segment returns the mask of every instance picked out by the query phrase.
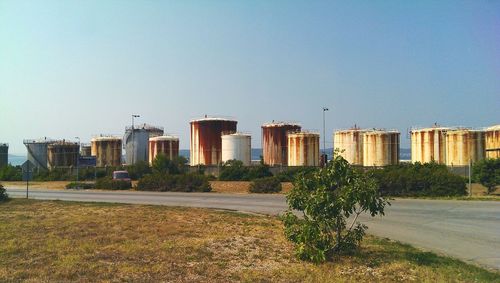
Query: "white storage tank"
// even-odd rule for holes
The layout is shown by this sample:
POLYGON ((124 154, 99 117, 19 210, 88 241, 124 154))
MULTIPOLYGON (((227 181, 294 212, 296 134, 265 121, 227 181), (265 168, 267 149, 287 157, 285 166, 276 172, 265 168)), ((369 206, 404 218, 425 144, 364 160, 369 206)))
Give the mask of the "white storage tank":
POLYGON ((354 165, 363 165, 363 135, 364 131, 356 127, 348 130, 342 130, 334 132, 334 149, 339 150, 339 154, 351 164, 354 165))
POLYGON ((396 131, 376 130, 369 130, 364 133, 363 138, 363 166, 380 166, 395 165, 399 163, 399 153, 400 133, 396 131))
POLYGON ((412 163, 418 162, 422 163, 426 163, 435 162, 441 164, 445 164, 446 160, 445 140, 446 132, 449 128, 439 127, 432 127, 430 128, 425 128, 413 130, 411 132, 411 159, 412 163))
POLYGON ((319 152, 320 152, 319 145, 320 135, 316 133, 304 131, 305 132, 289 133, 287 136, 288 158, 288 166, 319 166, 319 159, 320 161, 319 152))
POLYGON ((485 155, 485 132, 480 130, 464 129, 454 129, 456 130, 451 130, 446 133, 446 165, 451 166, 467 166, 470 161, 475 162, 484 159, 485 155))
POLYGON ((229 160, 237 160, 242 161, 245 166, 251 166, 251 137, 249 134, 239 133, 233 133, 235 134, 222 135, 222 162, 225 162, 229 160))

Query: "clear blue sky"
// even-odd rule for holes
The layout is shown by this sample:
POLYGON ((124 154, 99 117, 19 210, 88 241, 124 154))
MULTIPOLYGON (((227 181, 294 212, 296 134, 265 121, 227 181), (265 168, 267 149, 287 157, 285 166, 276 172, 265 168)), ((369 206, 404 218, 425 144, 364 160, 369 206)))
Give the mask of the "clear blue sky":
POLYGON ((206 1, 42 1, 0 0, 0 142, 10 142, 10 153, 26 154, 22 139, 45 137, 73 139, 77 135, 86 143, 94 135, 102 133, 122 135, 132 113, 142 115, 137 121, 164 126, 167 132, 180 135, 181 148, 189 148, 189 120, 205 114, 231 116, 237 118, 239 130, 253 133, 252 147, 260 147, 260 124, 272 120, 300 121, 305 129, 322 130, 322 106, 327 106, 327 143, 331 146, 331 134, 334 129, 350 127, 355 123, 362 127, 396 128, 402 131, 402 147, 409 147, 405 132, 410 126, 428 126, 436 122, 443 125, 486 126, 500 123, 500 1, 206 1))

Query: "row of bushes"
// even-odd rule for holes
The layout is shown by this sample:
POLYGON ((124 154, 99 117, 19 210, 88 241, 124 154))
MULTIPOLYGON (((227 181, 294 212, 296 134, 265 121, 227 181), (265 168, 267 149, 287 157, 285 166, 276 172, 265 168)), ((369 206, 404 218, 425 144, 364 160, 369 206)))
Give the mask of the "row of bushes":
POLYGON ((9 197, 8 196, 4 187, 0 183, 0 202, 4 202, 4 201, 8 200, 9 197))
POLYGON ((179 174, 175 175, 171 174, 154 173, 154 174, 145 175, 144 177, 140 179, 137 185, 137 190, 146 191, 161 191, 184 192, 210 192, 212 189, 210 185, 208 177, 204 175, 195 173, 179 174))

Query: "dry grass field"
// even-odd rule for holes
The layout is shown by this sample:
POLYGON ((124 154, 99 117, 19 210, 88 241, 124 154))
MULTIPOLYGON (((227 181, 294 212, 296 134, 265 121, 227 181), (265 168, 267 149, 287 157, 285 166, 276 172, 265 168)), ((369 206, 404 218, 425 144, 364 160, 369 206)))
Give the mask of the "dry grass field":
POLYGON ((121 281, 134 282, 226 282, 230 281, 251 282, 388 282, 405 281, 428 282, 500 282, 500 275, 456 260, 421 251, 406 245, 369 236, 363 241, 362 248, 354 255, 336 259, 329 263, 316 265, 299 261, 294 257, 292 246, 284 238, 280 221, 274 217, 192 208, 175 208, 158 206, 82 203, 15 199, 0 205, 0 281, 57 282, 121 281))

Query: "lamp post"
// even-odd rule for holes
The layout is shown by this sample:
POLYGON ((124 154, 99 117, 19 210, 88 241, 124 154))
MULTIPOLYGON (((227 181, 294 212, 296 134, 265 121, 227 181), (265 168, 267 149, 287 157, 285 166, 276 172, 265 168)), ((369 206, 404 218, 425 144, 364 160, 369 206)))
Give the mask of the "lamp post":
POLYGON ((133 163, 129 165, 131 165, 135 163, 135 148, 134 131, 134 118, 136 118, 140 117, 140 115, 134 114, 132 114, 132 130, 131 128, 132 134, 132 158, 131 163, 133 163))
POLYGON ((323 154, 325 159, 325 163, 327 162, 326 157, 326 134, 325 117, 325 112, 330 110, 326 107, 323 107, 323 154))
POLYGON ((76 175, 76 181, 78 184, 79 178, 79 162, 80 152, 81 142, 79 137, 76 137, 74 138, 78 140, 78 147, 79 145, 77 153, 76 168, 77 177, 76 175))

